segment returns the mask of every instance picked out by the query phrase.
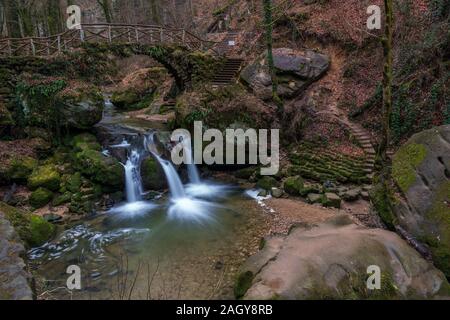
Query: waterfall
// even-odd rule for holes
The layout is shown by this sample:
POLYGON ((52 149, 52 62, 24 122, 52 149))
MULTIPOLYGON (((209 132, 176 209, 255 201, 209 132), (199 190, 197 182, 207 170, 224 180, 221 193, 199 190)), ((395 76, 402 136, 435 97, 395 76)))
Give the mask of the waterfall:
POLYGON ((144 140, 144 145, 145 149, 153 155, 162 167, 166 177, 172 197, 173 199, 177 199, 185 197, 184 187, 180 178, 177 172, 173 166, 171 162, 163 159, 158 155, 154 141, 154 133, 146 136, 144 140))
POLYGON ((126 191, 127 201, 130 203, 136 202, 142 200, 143 189, 141 177, 140 172, 140 155, 137 150, 133 150, 129 156, 125 165, 124 164, 125 171, 126 191))
POLYGON ((154 155, 162 167, 166 176, 167 182, 168 182, 170 191, 173 199, 177 199, 185 197, 185 194, 183 185, 181 181, 177 172, 173 166, 169 161, 165 160, 154 154, 154 155))
POLYGON ((200 178, 199 173, 195 164, 193 155, 192 150, 191 144, 189 143, 187 148, 184 149, 184 152, 186 152, 187 158, 190 159, 190 163, 188 164, 187 165, 188 174, 190 182, 194 184, 200 184, 201 182, 200 178))

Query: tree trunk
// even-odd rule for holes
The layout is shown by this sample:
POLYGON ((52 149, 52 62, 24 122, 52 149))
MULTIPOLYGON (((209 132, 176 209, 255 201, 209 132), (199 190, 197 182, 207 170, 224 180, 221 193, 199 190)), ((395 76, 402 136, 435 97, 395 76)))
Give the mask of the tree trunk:
POLYGON ((383 100, 382 113, 383 119, 382 124, 383 128, 382 135, 382 139, 379 147, 378 154, 379 159, 384 168, 389 162, 387 154, 387 149, 389 148, 391 136, 390 129, 392 106, 392 95, 393 61, 392 45, 393 35, 393 25, 394 21, 393 10, 393 0, 384 0, 385 6, 385 33, 382 41, 383 45, 384 62, 383 79, 383 100))
POLYGON ((278 88, 275 70, 274 64, 273 53, 273 40, 272 36, 273 28, 273 21, 272 12, 273 8, 272 4, 272 0, 263 0, 264 12, 264 20, 266 37, 267 53, 267 57, 269 70, 272 82, 272 89, 273 97, 277 97, 277 88, 278 88))

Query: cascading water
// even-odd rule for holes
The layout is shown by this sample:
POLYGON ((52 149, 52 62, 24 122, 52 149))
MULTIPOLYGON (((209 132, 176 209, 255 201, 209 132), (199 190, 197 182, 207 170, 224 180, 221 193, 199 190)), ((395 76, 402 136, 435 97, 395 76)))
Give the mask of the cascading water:
POLYGON ((194 184, 200 184, 201 182, 200 178, 199 173, 195 164, 191 146, 190 142, 187 147, 184 151, 185 151, 188 159, 190 159, 190 163, 188 164, 187 165, 188 174, 190 182, 194 184))
POLYGON ((141 177, 140 172, 140 153, 136 150, 132 150, 132 151, 125 165, 124 164, 125 171, 126 193, 127 201, 130 203, 140 201, 142 200, 143 189, 141 177))
POLYGON ((161 158, 158 154, 156 150, 154 139, 154 133, 146 136, 144 140, 144 148, 153 155, 162 167, 166 177, 172 197, 173 199, 177 199, 185 197, 184 187, 180 178, 177 172, 173 166, 170 162, 161 158))

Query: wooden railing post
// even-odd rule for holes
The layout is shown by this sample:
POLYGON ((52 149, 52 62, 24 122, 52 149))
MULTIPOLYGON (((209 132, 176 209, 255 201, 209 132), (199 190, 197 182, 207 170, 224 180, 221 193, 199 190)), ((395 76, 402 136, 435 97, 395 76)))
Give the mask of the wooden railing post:
POLYGON ((57 40, 58 49, 58 53, 61 53, 61 35, 58 35, 57 40))
POLYGON ((35 56, 36 52, 34 42, 32 37, 30 40, 30 41, 32 53, 33 56, 35 56))
POLYGON ((160 31, 160 42, 163 43, 163 29, 161 26, 160 31))
POLYGON ((183 29, 182 34, 182 43, 184 44, 185 43, 185 39, 186 33, 185 29, 183 29))
POLYGON ((81 27, 80 32, 80 38, 81 42, 84 42, 85 40, 85 36, 84 31, 81 27))
POLYGON ((12 41, 8 40, 8 46, 9 56, 12 56, 12 49, 11 42, 12 41))
POLYGON ((108 35, 109 43, 113 42, 112 41, 112 34, 111 25, 109 25, 108 28, 108 35))
POLYGON ((46 44, 47 50, 47 55, 51 56, 50 55, 50 52, 51 54, 50 49, 50 44, 48 40, 47 40, 46 44))
POLYGON ((139 43, 139 36, 138 27, 135 27, 135 34, 136 42, 139 43))

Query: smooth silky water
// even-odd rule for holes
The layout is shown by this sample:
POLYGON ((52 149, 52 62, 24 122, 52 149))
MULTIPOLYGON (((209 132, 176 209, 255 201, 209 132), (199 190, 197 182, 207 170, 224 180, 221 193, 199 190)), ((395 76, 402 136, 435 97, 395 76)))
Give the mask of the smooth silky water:
POLYGON ((201 181, 198 174, 190 184, 183 185, 173 165, 155 152, 152 133, 144 139, 144 150, 138 150, 124 142, 121 147, 130 148, 128 159, 124 165, 127 201, 65 230, 61 230, 55 239, 41 247, 30 250, 28 256, 33 268, 45 281, 40 291, 45 292, 45 298, 64 299, 211 299, 233 298, 233 285, 239 266, 250 252, 255 250, 266 225, 264 215, 257 203, 242 190, 214 182, 201 181), (165 172, 170 192, 149 201, 145 200, 139 169, 140 161, 144 151, 151 153, 160 163, 165 172), (70 291, 65 288, 67 279, 66 268, 71 265, 80 266, 82 275, 82 289, 70 291))

